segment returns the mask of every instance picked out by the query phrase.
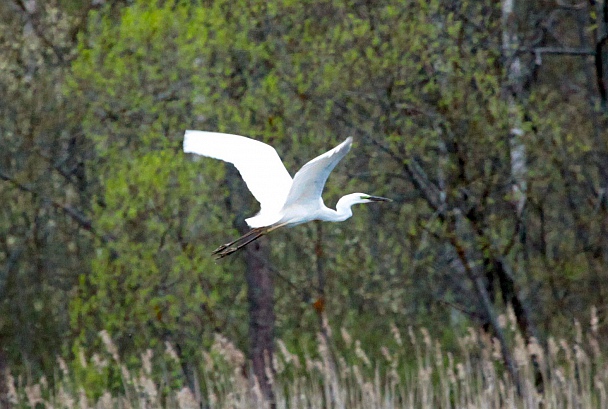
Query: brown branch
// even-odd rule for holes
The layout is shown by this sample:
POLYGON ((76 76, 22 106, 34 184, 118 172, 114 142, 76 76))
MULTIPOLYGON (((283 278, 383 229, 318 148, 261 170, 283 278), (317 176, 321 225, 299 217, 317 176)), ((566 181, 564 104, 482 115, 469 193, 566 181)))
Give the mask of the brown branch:
MULTIPOLYGON (((97 232, 93 226, 92 221, 85 216, 79 211, 67 205, 60 203, 48 198, 43 198, 43 200, 49 203, 54 207, 68 216, 74 221, 83 229, 93 234, 94 236, 100 238, 105 243, 113 241, 112 237, 108 235, 103 235, 97 232)), ((1 179, 10 183, 21 191, 31 194, 36 197, 40 194, 33 189, 21 183, 4 172, 0 171, 0 179, 1 179)))
POLYGON ((415 186, 418 191, 423 193, 423 198, 434 212, 440 212, 443 217, 444 207, 441 200, 440 190, 431 182, 426 174, 414 158, 410 159, 410 161, 405 163, 396 153, 372 137, 368 137, 371 143, 385 153, 401 166, 411 183, 415 186))
POLYGON ((506 338, 502 329, 486 288, 481 277, 474 271, 469 263, 466 251, 457 239, 453 232, 449 236, 449 240, 456 252, 469 278, 473 283, 477 292, 481 299, 487 317, 495 332, 496 337, 499 341, 504 362, 516 388, 520 397, 522 388, 513 357, 507 346, 506 338))
POLYGON ((592 56, 596 55, 596 51, 592 49, 583 48, 563 47, 520 47, 517 51, 522 53, 526 52, 536 54, 545 54, 564 55, 587 56, 592 56))
POLYGON ((605 110, 608 99, 606 83, 604 76, 604 56, 603 49, 605 45, 608 38, 605 37, 596 43, 596 49, 594 54, 595 58, 594 64, 596 73, 596 81, 600 96, 602 106, 605 110))
POLYGON ((483 317, 478 313, 469 310, 463 306, 457 303, 451 302, 444 299, 439 299, 438 302, 456 310, 467 316, 471 319, 478 321, 485 321, 485 317, 483 317))
POLYGON ((61 64, 64 64, 66 61, 64 57, 64 53, 48 38, 44 35, 44 29, 41 25, 36 12, 31 12, 26 5, 23 0, 15 0, 15 3, 25 16, 26 20, 31 24, 35 34, 42 42, 46 46, 51 49, 61 64))

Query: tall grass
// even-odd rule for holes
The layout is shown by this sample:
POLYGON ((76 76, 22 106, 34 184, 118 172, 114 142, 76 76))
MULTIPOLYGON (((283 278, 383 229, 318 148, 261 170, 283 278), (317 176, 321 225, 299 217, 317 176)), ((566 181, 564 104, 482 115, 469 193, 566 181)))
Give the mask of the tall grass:
MULTIPOLYGON (((423 329, 416 331, 410 328, 403 334, 395 326, 385 338, 387 345, 377 345, 378 359, 371 359, 358 342, 343 328, 338 335, 328 337, 319 335, 316 350, 300 355, 293 354, 281 340, 277 340, 277 349, 273 360, 274 372, 268 371, 278 408, 447 408, 607 408, 608 367, 597 337, 597 325, 584 334, 576 324, 572 340, 549 338, 545 346, 533 340, 527 343, 513 329, 510 341, 521 388, 519 392, 503 364, 499 345, 496 340, 473 329, 459 339, 457 348, 448 352, 423 329)), ((197 371, 187 387, 181 374, 177 356, 170 344, 163 353, 154 355, 150 349, 142 353, 139 368, 128 370, 107 332, 100 335, 108 352, 87 357, 80 353, 72 370, 59 358, 56 380, 52 386, 44 378, 34 383, 7 374, 9 386, 8 398, 16 407, 99 408, 267 408, 256 380, 245 376, 247 364, 244 354, 227 339, 218 335, 211 349, 202 352, 197 371), (112 372, 120 381, 119 388, 91 391, 91 374, 99 374, 98 381, 107 382, 112 372)), ((508 327, 510 319, 504 316, 502 322, 508 327)))

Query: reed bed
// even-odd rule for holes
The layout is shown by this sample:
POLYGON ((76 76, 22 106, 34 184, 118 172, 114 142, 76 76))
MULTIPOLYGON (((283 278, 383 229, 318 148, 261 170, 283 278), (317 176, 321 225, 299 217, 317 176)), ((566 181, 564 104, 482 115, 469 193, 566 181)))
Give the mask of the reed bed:
MULTIPOLYGON (((447 350, 424 329, 406 329, 403 333, 395 325, 386 337, 386 345, 380 344, 366 351, 343 327, 337 335, 319 335, 315 350, 298 354, 294 353, 279 339, 273 359, 273 371, 268 371, 277 408, 334 408, 338 409, 377 408, 543 408, 608 408, 606 390, 608 383, 608 369, 597 334, 597 325, 584 334, 579 325, 575 325, 573 340, 548 338, 543 346, 535 340, 525 341, 514 329, 510 340, 520 386, 519 391, 503 364, 500 348, 495 339, 474 329, 459 338, 456 347, 447 350)), ((256 380, 246 376, 248 363, 243 352, 227 339, 218 334, 210 349, 203 351, 195 364, 196 369, 188 383, 179 368, 183 367, 170 343, 165 345, 165 350, 155 354, 150 350, 143 352, 138 367, 131 369, 122 361, 109 333, 102 331, 100 336, 107 351, 87 357, 80 352, 73 366, 58 358, 57 374, 52 385, 44 378, 32 383, 6 373, 9 389, 7 398, 14 407, 87 408, 258 408, 269 407, 256 380), (112 375, 120 380, 118 387, 99 390, 98 386, 108 381, 112 375), (96 391, 91 390, 91 374, 98 374, 96 391)), ((509 326, 510 317, 503 317, 504 326, 509 326)))

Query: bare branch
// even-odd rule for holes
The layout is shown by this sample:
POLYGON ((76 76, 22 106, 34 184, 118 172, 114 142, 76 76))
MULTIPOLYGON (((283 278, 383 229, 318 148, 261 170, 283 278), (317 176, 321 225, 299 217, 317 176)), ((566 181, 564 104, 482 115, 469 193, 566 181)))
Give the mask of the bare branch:
POLYGON ((41 25, 35 9, 27 6, 23 0, 15 0, 15 2, 27 20, 31 25, 36 36, 40 39, 43 44, 52 50, 55 55, 58 59, 61 64, 65 63, 64 53, 45 35, 44 29, 41 25))
MULTIPOLYGON (((48 198, 42 198, 48 203, 68 216, 78 224, 83 229, 90 232, 95 236, 101 239, 105 243, 113 240, 112 236, 99 234, 93 226, 91 221, 79 211, 67 205, 60 203, 48 198)), ((14 179, 14 178, 1 171, 0 172, 0 179, 1 179, 10 183, 21 191, 31 194, 35 196, 39 196, 38 192, 14 179)))
POLYGON ((593 56, 597 53, 594 50, 585 48, 563 47, 521 47, 517 50, 522 53, 525 52, 532 53, 536 55, 546 54, 561 55, 591 56, 593 56))

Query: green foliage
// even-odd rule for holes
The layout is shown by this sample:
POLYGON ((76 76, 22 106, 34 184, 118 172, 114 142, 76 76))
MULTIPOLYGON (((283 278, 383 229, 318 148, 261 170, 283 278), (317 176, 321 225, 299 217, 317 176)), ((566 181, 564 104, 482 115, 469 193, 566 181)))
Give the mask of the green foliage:
POLYGON ((70 332, 67 308, 79 275, 90 268, 79 259, 91 250, 89 233, 80 229, 82 211, 87 208, 89 187, 80 164, 86 154, 86 143, 78 137, 78 125, 64 113, 77 112, 81 103, 75 98, 64 98, 61 91, 75 48, 71 36, 75 15, 67 12, 55 1, 40 3, 33 18, 26 18, 18 5, 13 1, 0 4, 0 99, 4 102, 0 107, 0 269, 0 361, 13 363, 29 373, 51 370, 55 364, 55 357, 65 345, 63 337, 70 332))
MULTIPOLYGON (((487 325, 487 316, 472 280, 482 276, 495 310, 505 311, 510 289, 497 283, 497 265, 502 265, 518 296, 529 308, 531 321, 539 324, 541 338, 605 300, 607 234, 604 118, 588 103, 594 91, 582 69, 565 57, 536 64, 520 52, 521 65, 538 71, 528 88, 516 82, 504 51, 505 25, 498 2, 409 0, 405 2, 305 1, 136 1, 79 7, 77 1, 67 0, 40 8, 38 27, 28 15, 0 27, 0 97, 12 103, 2 106, 0 169, 1 173, 0 261, 8 266, 0 274, 0 339, 9 339, 2 350, 37 370, 53 363, 43 350, 99 353, 101 329, 111 334, 126 366, 138 360, 137 350, 162 347, 166 340, 177 346, 183 364, 219 331, 244 349, 248 323, 242 257, 215 264, 208 253, 237 234, 234 222, 256 212, 254 201, 243 202, 245 187, 227 165, 208 159, 194 160, 180 151, 185 129, 203 129, 247 135, 274 145, 291 172, 351 134, 356 139, 352 153, 333 171, 323 195, 329 206, 346 192, 357 191, 395 198, 392 205, 357 207, 353 218, 341 224, 307 225, 270 235, 276 291, 277 332, 289 346, 303 350, 315 343, 321 317, 312 305, 322 297, 329 323, 344 323, 364 345, 376 343, 394 321, 398 326, 427 325, 452 348, 458 343, 452 331, 472 322, 487 325), (525 207, 517 210, 513 151, 525 151, 525 207), (518 85, 527 89, 512 97, 518 85)), ((92 389, 117 388, 119 374, 85 368, 81 376, 92 389)), ((521 38, 535 38, 537 22, 521 21, 521 38)), ((357 359, 355 351, 348 350, 346 359, 357 359)))
MULTIPOLYGON (((121 340, 120 345, 142 347, 168 336, 194 346, 213 329, 244 334, 244 322, 236 324, 234 317, 244 317, 244 306, 233 303, 244 296, 239 263, 212 264, 205 254, 230 234, 223 233, 235 208, 224 208, 224 199, 233 200, 233 190, 225 188, 223 165, 207 159, 191 165, 179 151, 183 130, 191 127, 249 135, 273 144, 291 171, 349 134, 355 135, 355 152, 335 170, 324 193, 329 203, 348 190, 413 199, 400 206, 356 209, 358 216, 344 224, 327 226, 322 234, 307 226, 274 235, 272 248, 276 267, 291 285, 277 281, 278 333, 313 341, 318 319, 311 303, 319 296, 317 275, 325 275, 325 303, 331 320, 356 324, 364 335, 386 330, 385 320, 426 322, 427 316, 449 320, 449 310, 435 301, 467 305, 474 293, 464 273, 446 267, 453 254, 448 238, 456 234, 475 264, 504 252, 509 262, 517 259, 512 242, 517 221, 508 187, 512 179, 509 132, 515 118, 527 132, 543 122, 534 109, 513 104, 503 96, 507 74, 501 63, 500 11, 496 6, 463 2, 446 10, 444 1, 413 1, 400 5, 378 2, 368 9, 357 4, 327 1, 320 5, 303 2, 215 2, 203 5, 172 1, 156 4, 140 1, 121 10, 118 20, 107 8, 92 14, 87 35, 82 37, 70 90, 89 100, 84 127, 97 151, 91 167, 98 173, 103 188, 94 210, 97 224, 111 239, 107 245, 99 242, 92 273, 83 283, 81 299, 74 302, 72 321, 81 334, 104 327, 121 340), (408 166, 416 166, 442 191, 445 214, 410 180, 408 166), (321 270, 315 271, 315 240, 321 240, 325 254, 321 270), (449 284, 450 275, 464 283, 456 289, 449 284), (214 319, 200 323, 201 310, 214 319), (456 223, 457 214, 467 214, 466 221, 456 223)), ((525 145, 534 152, 532 136, 525 145)), ((546 119, 547 125, 555 127, 556 119, 546 119)))
MULTIPOLYGON (((501 184, 508 176, 508 168, 500 175, 486 174, 493 170, 482 164, 508 162, 506 143, 506 103, 500 98, 501 68, 493 63, 499 58, 498 47, 489 46, 476 50, 458 45, 465 33, 465 26, 452 14, 444 15, 441 2, 413 2, 397 11, 394 6, 378 3, 367 13, 356 5, 326 2, 322 11, 306 3, 297 5, 280 3, 268 21, 264 7, 242 14, 220 13, 215 3, 207 47, 208 73, 195 79, 196 92, 211 99, 212 103, 195 106, 195 111, 205 117, 205 128, 265 137, 281 152, 289 168, 294 169, 327 147, 330 135, 354 134, 358 143, 354 148, 358 154, 345 160, 332 175, 325 192, 331 204, 340 193, 354 189, 386 195, 390 192, 407 192, 411 186, 381 176, 388 173, 399 174, 404 170, 376 152, 370 142, 377 141, 395 151, 405 151, 403 158, 415 157, 431 169, 440 161, 446 174, 455 174, 459 158, 465 160, 467 180, 450 180, 448 186, 450 199, 464 189, 482 197, 488 179, 501 184), (440 158, 437 152, 447 137, 465 157, 440 158), (487 99, 492 111, 477 102, 487 99), (347 184, 345 175, 355 180, 347 184)), ((326 255, 328 311, 338 321, 358 322, 363 334, 379 330, 367 316, 404 314, 411 319, 422 311, 412 303, 428 304, 433 301, 432 278, 437 275, 434 263, 418 263, 416 271, 409 270, 416 247, 403 242, 401 232, 416 228, 416 218, 428 219, 432 212, 425 205, 411 208, 357 209, 361 216, 341 225, 327 227, 328 238, 323 240, 326 255), (426 278, 413 289, 410 274, 426 278), (389 251, 402 245, 410 247, 411 251, 389 251), (382 229, 369 231, 370 220, 382 229), (387 225, 400 226, 396 229, 386 229, 387 225)), ((315 237, 300 230, 288 233, 295 238, 282 247, 273 243, 280 271, 290 271, 297 288, 309 288, 315 274, 295 263, 295 248, 315 237)), ((316 324, 313 312, 301 304, 293 309, 292 296, 305 300, 316 295, 285 289, 291 296, 278 296, 279 312, 291 310, 281 322, 280 329, 288 331, 303 324, 312 329, 316 324)), ((303 245, 309 266, 315 257, 312 245, 303 245)), ((483 20, 491 31, 496 24, 483 20)))
POLYGON ((102 186, 101 195, 96 200, 94 217, 107 242, 98 242, 91 273, 81 281, 81 295, 72 303, 72 323, 84 348, 97 343, 97 330, 106 329, 116 338, 122 352, 169 341, 179 343, 184 354, 190 354, 199 344, 203 334, 225 327, 235 313, 228 308, 240 294, 242 285, 206 256, 214 242, 205 237, 218 235, 218 201, 221 202, 222 189, 211 189, 209 181, 223 177, 218 164, 210 163, 207 171, 198 164, 188 163, 181 151, 181 140, 188 121, 190 84, 196 70, 194 55, 188 52, 187 42, 201 33, 188 25, 191 9, 170 1, 159 7, 141 1, 123 11, 119 25, 103 12, 91 16, 90 35, 81 41, 79 58, 73 64, 74 77, 69 92, 77 92, 90 97, 84 128, 96 148, 96 155, 89 165, 98 173, 102 186))
MULTIPOLYGON (((117 163, 106 185, 105 207, 99 210, 98 225, 114 238, 109 245, 99 248, 97 256, 93 261, 93 271, 87 280, 90 284, 90 297, 83 309, 97 317, 104 317, 103 324, 112 334, 138 347, 153 346, 167 336, 172 337, 200 338, 200 333, 211 325, 201 323, 199 314, 216 309, 221 294, 223 298, 228 298, 231 292, 220 292, 220 288, 228 288, 232 280, 206 256, 209 247, 201 244, 191 244, 192 239, 213 222, 205 216, 207 209, 191 196, 192 172, 172 151, 162 151, 148 154, 128 162, 117 163), (200 209, 194 214, 187 214, 189 209, 200 209), (143 337, 133 337, 133 334, 149 334, 143 337), (175 190, 183 192, 176 196, 175 190)), ((84 331, 94 331, 98 326, 86 320, 77 326, 84 331)))

